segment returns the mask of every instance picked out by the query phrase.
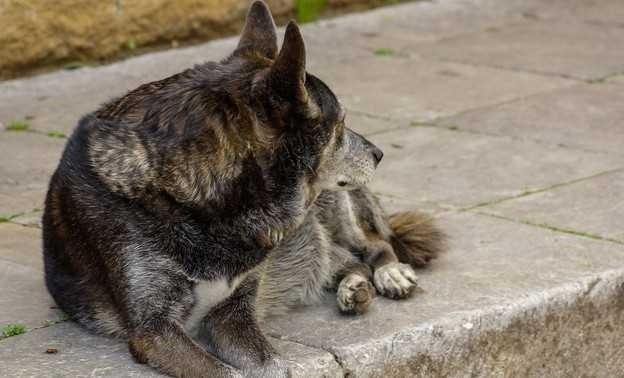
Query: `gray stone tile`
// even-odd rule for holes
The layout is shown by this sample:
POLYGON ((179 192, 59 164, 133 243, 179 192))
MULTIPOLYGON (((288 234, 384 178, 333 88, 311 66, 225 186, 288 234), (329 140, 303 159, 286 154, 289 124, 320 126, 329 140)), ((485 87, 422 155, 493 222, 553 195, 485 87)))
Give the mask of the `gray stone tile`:
POLYGON ((0 341, 0 359, 4 361, 11 361, 3 366, 3 375, 9 377, 37 377, 41 376, 52 377, 150 377, 163 376, 143 365, 135 363, 132 359, 124 342, 94 335, 87 333, 71 322, 65 322, 0 341), (52 354, 46 353, 46 349, 55 349, 59 352, 52 354))
POLYGON ((624 106, 624 91, 621 86, 610 84, 583 84, 529 97, 498 106, 467 112, 457 116, 441 120, 436 123, 486 133, 514 136, 569 146, 606 152, 624 153, 624 106))
POLYGON ((490 136, 422 126, 375 135, 370 139, 384 151, 385 156, 376 173, 371 187, 377 192, 416 203, 434 203, 447 208, 461 208, 519 195, 529 190, 539 189, 621 167, 623 163, 621 157, 569 149, 530 141, 522 141, 506 137, 490 136))
MULTIPOLYGON (((128 351, 127 344, 123 341, 95 335, 84 330, 72 322, 65 322, 0 341, 0 360, 12 362, 3 366, 3 376, 8 377, 40 376, 55 377, 155 377, 165 376, 148 367, 134 362, 128 351), (55 354, 46 353, 47 349, 57 349, 55 354)), ((342 377, 342 370, 331 355, 327 352, 283 340, 271 339, 276 348, 290 364, 293 377, 342 377)))
POLYGON ((387 132, 401 128, 405 128, 409 126, 409 122, 403 121, 394 121, 376 118, 360 114, 356 112, 351 112, 347 108, 347 115, 345 119, 345 125, 356 132, 366 136, 387 132))
POLYGON ((487 66, 506 68, 512 70, 541 72, 547 74, 562 75, 584 79, 595 79, 624 71, 624 50, 614 47, 624 45, 624 34, 619 26, 581 22, 572 20, 558 21, 551 20, 542 22, 536 21, 490 29, 483 32, 453 38, 426 46, 420 46, 417 53, 427 56, 431 56, 441 59, 487 66))
POLYGON ((0 149, 2 153, 2 163, 0 167, 0 215, 14 215, 42 207, 49 179, 58 164, 65 141, 58 138, 54 138, 27 132, 0 131, 0 149))
POLYGON ((619 84, 624 84, 624 75, 616 75, 608 80, 608 82, 619 84))
POLYGON ((56 308, 44 285, 43 271, 0 259, 0 327, 16 323, 25 325, 29 330, 43 326, 50 322, 58 321, 64 318, 64 314, 56 308))
POLYGON ((550 2, 544 7, 538 7, 534 12, 540 17, 550 19, 577 19, 597 23, 610 23, 616 25, 623 25, 624 15, 624 8, 620 0, 555 0, 550 2))
POLYGON ((406 54, 410 48, 423 42, 429 42, 467 33, 478 31, 488 27, 524 20, 521 10, 529 7, 517 1, 501 3, 496 1, 485 1, 463 0, 461 1, 440 1, 434 2, 422 1, 383 7, 372 11, 352 14, 336 19, 324 20, 305 26, 306 39, 313 42, 324 42, 325 46, 335 47, 346 46, 358 46, 372 53, 376 48, 391 48, 406 54))
POLYGON ((29 227, 25 227, 21 225, 6 222, 0 224, 0 263, 8 261, 28 267, 43 272, 41 231, 35 228, 29 227))
POLYGON ((481 209, 484 212, 538 224, 545 224, 555 227, 617 240, 624 243, 624 230, 623 226, 624 212, 624 172, 619 171, 543 192, 504 202, 481 209))
MULTIPOLYGON (((459 335, 467 331, 473 337, 489 329, 502 329, 515 309, 524 308, 535 316, 537 306, 545 305, 548 292, 590 276, 608 271, 624 263, 624 249, 620 245, 553 232, 540 228, 467 213, 442 216, 440 222, 451 238, 451 249, 429 268, 419 273, 422 292, 405 301, 392 301, 378 296, 368 314, 358 317, 346 317, 338 314, 334 298, 330 298, 324 306, 309 308, 273 320, 269 325, 272 333, 284 335, 287 339, 328 350, 336 355, 346 369, 353 369, 354 376, 381 376, 384 369, 392 369, 402 358, 412 361, 419 356, 428 356, 427 348, 444 354, 441 343, 444 338, 452 339, 451 345, 443 344, 454 351, 443 355, 449 358, 456 353, 467 353, 461 343, 459 335)), ((432 366, 427 358, 420 363, 432 366)), ((496 345, 503 348, 499 341, 492 341, 496 345)))
POLYGON ((504 102, 532 94, 572 85, 573 81, 557 78, 548 78, 526 73, 505 71, 491 68, 413 58, 389 56, 372 56, 361 60, 349 67, 336 65, 327 68, 321 78, 328 83, 347 107, 354 110, 378 116, 402 120, 426 121, 472 109, 504 102))

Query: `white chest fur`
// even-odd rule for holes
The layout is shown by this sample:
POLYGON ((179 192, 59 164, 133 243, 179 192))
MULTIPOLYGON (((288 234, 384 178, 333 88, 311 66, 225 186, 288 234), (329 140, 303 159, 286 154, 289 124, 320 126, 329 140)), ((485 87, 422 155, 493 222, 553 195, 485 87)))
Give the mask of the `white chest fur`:
POLYGON ((243 280, 246 275, 241 275, 230 281, 224 278, 210 281, 201 281, 197 283, 194 289, 195 303, 184 325, 185 329, 192 334, 196 333, 199 323, 211 309, 229 297, 243 280))

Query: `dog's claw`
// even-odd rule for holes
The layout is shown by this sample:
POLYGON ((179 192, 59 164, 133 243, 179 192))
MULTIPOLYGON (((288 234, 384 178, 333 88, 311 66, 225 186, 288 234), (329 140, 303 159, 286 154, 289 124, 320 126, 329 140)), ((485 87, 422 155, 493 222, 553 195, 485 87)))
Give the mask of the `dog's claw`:
POLYGON ((410 265, 396 262, 394 263, 390 263, 379 268, 375 271, 374 278, 375 285, 380 294, 389 298, 398 299, 409 297, 417 286, 417 281, 418 279, 413 269, 410 265))

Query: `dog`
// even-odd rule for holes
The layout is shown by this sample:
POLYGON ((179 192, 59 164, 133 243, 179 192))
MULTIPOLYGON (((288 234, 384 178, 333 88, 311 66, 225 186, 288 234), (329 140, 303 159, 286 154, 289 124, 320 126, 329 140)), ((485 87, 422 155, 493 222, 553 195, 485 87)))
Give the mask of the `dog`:
POLYGON ((367 186, 384 153, 362 136, 345 127, 345 111, 328 86, 305 70, 305 45, 298 26, 292 21, 287 25, 283 45, 278 52, 275 25, 267 5, 257 0, 251 7, 238 45, 233 53, 221 62, 208 62, 160 81, 145 84, 83 117, 69 139, 48 189, 43 218, 43 249, 46 287, 61 309, 82 326, 95 332, 126 339, 133 358, 170 375, 181 377, 231 377, 234 367, 247 376, 285 376, 287 369, 260 329, 258 319, 288 311, 294 307, 314 303, 335 288, 339 310, 345 313, 365 313, 376 291, 391 298, 407 298, 416 286, 414 267, 424 266, 443 249, 443 234, 428 217, 413 211, 386 216, 367 186))

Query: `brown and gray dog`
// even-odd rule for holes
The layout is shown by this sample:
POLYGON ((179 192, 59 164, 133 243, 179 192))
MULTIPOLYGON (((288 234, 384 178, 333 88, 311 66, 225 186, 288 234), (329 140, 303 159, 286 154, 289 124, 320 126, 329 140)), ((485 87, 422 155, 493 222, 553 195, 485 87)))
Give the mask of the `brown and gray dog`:
POLYGON ((322 81, 305 71, 305 48, 298 26, 292 22, 287 25, 283 46, 278 53, 274 23, 266 4, 253 3, 238 48, 220 63, 206 63, 160 81, 145 84, 82 118, 67 144, 59 165, 51 180, 44 213, 44 256, 47 287, 59 306, 78 323, 98 333, 125 338, 135 359, 171 375, 183 377, 215 377, 231 375, 233 365, 248 376, 285 376, 286 369, 258 327, 258 318, 319 301, 330 289, 336 289, 339 310, 351 313, 364 313, 376 292, 392 298, 405 298, 415 289, 416 278, 413 268, 425 266, 442 248, 443 236, 427 217, 411 212, 386 217, 371 192, 366 188, 383 153, 366 139, 345 127, 345 112, 330 89, 322 81))

